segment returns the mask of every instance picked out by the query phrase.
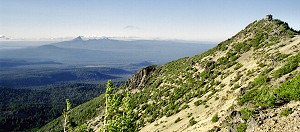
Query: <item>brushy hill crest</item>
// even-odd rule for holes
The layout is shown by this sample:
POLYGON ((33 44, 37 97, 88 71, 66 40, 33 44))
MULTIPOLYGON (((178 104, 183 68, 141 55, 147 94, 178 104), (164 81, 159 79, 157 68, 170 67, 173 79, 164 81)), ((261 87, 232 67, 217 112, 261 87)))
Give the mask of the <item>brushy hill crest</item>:
MULTIPOLYGON (((231 38, 222 42, 217 46, 204 53, 191 57, 182 58, 160 66, 153 66, 142 69, 131 78, 127 82, 116 94, 122 98, 126 92, 130 92, 131 106, 136 116, 136 123, 140 131, 276 131, 293 130, 298 127, 296 122, 300 121, 299 111, 300 107, 299 97, 300 93, 299 89, 300 85, 299 65, 300 61, 300 34, 288 26, 288 24, 277 19, 271 20, 264 20, 255 21, 231 38)), ((82 112, 75 109, 92 108, 86 104, 93 102, 100 104, 99 98, 74 109, 74 112, 70 117, 77 118, 81 120, 74 120, 75 130, 83 125, 88 129, 94 131, 99 131, 102 125, 103 119, 102 120, 104 102, 101 100, 101 106, 94 106, 93 113, 87 114, 92 116, 85 116, 82 112)), ((41 128, 41 131, 57 129, 60 119, 58 119, 41 128), (57 122, 57 126, 53 126, 54 122, 57 122)))

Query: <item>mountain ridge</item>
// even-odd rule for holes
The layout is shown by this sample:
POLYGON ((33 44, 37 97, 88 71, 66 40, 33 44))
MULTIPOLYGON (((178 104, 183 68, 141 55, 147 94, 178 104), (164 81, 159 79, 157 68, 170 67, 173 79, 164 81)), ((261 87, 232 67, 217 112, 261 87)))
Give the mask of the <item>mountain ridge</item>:
MULTIPOLYGON (((299 87, 299 62, 300 38, 299 33, 290 28, 288 24, 277 19, 271 20, 264 20, 255 21, 231 38, 222 42, 215 47, 201 54, 191 57, 182 58, 160 66, 151 66, 140 70, 129 79, 125 85, 119 89, 118 95, 122 96, 128 90, 131 94, 132 107, 137 117, 136 122, 141 131, 250 131, 265 131, 284 130, 295 127, 293 124, 285 124, 292 118, 290 114, 285 118, 280 118, 280 111, 288 106, 293 110, 292 115, 298 115, 297 110, 300 105, 299 101, 292 98, 285 99, 283 103, 279 104, 275 101, 282 101, 275 93, 284 97, 290 97, 290 93, 283 93, 279 91, 283 88, 298 91, 292 87, 299 87), (274 116, 268 117, 264 112, 268 111, 272 108, 275 108, 274 116), (277 119, 283 125, 288 127, 283 127, 270 123, 272 119, 277 119), (262 97, 255 96, 262 95, 262 97)), ((100 130, 102 121, 101 114, 89 119, 85 125, 91 130, 96 131, 100 130)), ((47 125, 40 130, 51 130, 51 123, 47 125)), ((104 105, 102 104, 98 109, 100 114, 104 105)), ((298 116, 293 120, 300 121, 298 116)), ((52 123, 58 123, 58 119, 52 123)), ((82 124, 78 122, 78 127, 82 124)))

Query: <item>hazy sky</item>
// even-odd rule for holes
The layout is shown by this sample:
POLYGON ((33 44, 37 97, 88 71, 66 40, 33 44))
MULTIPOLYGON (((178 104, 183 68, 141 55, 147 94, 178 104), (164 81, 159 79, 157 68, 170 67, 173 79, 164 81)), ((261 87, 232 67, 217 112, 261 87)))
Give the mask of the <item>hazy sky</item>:
POLYGON ((169 39, 197 40, 210 41, 218 41, 226 39, 232 36, 249 24, 255 20, 261 19, 267 14, 273 14, 273 16, 289 23, 295 29, 300 30, 300 0, 0 0, 0 35, 4 35, 10 38, 26 38, 24 39, 41 38, 74 37, 79 35, 86 36, 131 37, 169 39))

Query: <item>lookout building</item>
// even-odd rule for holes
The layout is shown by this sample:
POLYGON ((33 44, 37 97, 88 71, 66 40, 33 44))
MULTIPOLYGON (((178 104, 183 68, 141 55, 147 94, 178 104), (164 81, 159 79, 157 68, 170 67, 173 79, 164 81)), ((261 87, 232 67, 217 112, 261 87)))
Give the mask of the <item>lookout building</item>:
POLYGON ((265 20, 272 20, 273 19, 271 14, 267 14, 269 15, 266 15, 265 20))

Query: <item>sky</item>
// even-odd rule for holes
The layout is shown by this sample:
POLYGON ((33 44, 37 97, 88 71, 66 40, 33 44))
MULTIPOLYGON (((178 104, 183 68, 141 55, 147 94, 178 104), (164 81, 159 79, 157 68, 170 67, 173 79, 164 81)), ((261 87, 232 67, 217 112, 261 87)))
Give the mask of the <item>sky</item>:
POLYGON ((36 39, 61 38, 81 36, 90 37, 100 37, 104 36, 109 37, 139 38, 144 39, 171 39, 201 41, 221 41, 231 37, 255 20, 263 19, 268 14, 272 14, 274 18, 280 19, 289 23, 292 28, 300 31, 300 0, 205 0, 0 0, 0 36, 14 39, 36 39))

